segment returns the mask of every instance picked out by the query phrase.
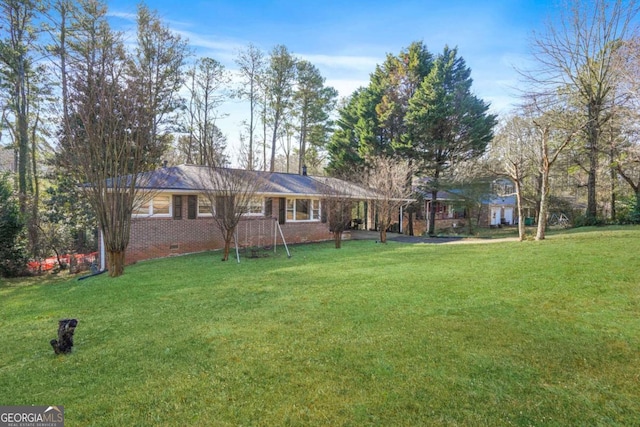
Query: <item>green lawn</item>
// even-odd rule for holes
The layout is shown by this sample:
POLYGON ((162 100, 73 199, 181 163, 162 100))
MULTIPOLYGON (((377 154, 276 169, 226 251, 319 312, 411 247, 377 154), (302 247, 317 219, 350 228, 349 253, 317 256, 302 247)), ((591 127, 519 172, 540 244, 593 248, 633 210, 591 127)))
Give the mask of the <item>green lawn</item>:
POLYGON ((127 268, 124 276, 114 280, 103 275, 82 281, 71 280, 28 285, 18 280, 0 284, 0 405, 65 405, 66 426, 185 426, 284 426, 551 425, 640 425, 640 227, 589 229, 553 236, 545 241, 457 245, 376 244, 372 241, 346 242, 340 251, 327 244, 292 246, 292 259, 281 253, 275 257, 220 263, 218 252, 144 262, 127 268), (48 341, 56 335, 57 320, 66 317, 79 318, 73 354, 55 357, 48 341))

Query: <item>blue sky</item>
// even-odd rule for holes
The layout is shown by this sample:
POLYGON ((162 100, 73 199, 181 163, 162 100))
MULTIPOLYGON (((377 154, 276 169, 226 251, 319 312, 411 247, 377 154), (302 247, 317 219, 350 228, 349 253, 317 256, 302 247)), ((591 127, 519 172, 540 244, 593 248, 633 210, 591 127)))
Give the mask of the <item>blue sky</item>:
MULTIPOLYGON (((336 87, 341 96, 347 96, 358 87, 366 84, 376 65, 382 63, 387 52, 396 55, 413 41, 423 41, 431 52, 438 53, 447 45, 456 46, 472 71, 473 92, 492 104, 493 112, 504 113, 516 101, 514 88, 519 81, 513 66, 522 66, 528 58, 529 40, 533 31, 540 31, 546 19, 557 11, 554 0, 467 0, 353 1, 347 0, 303 1, 244 1, 240 0, 190 1, 147 0, 146 4, 157 12, 170 28, 188 38, 197 55, 213 57, 232 71, 235 67, 233 58, 251 42, 267 53, 277 44, 284 44, 294 55, 308 60, 318 67, 330 86, 336 87)), ((123 29, 132 28, 137 5, 131 1, 107 0, 114 27, 123 29)), ((232 146, 238 137, 238 123, 244 118, 243 105, 230 101, 219 109, 230 114, 218 123, 232 146)))

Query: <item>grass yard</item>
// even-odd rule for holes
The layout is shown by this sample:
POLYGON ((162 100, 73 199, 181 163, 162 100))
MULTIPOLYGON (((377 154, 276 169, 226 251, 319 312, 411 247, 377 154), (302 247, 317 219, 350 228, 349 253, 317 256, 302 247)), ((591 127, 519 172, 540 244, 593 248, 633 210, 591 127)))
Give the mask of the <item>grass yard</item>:
POLYGON ((102 275, 86 280, 30 284, 6 280, 0 287, 0 405, 64 405, 67 426, 240 426, 407 426, 428 425, 497 426, 640 425, 640 227, 588 229, 556 235, 543 242, 442 245, 376 244, 372 241, 345 242, 342 250, 335 250, 330 243, 294 246, 290 260, 280 251, 280 256, 221 263, 217 252, 144 262, 127 268, 124 276, 114 280, 102 275), (66 317, 78 317, 73 354, 55 357, 48 341, 56 336, 57 320, 66 317))

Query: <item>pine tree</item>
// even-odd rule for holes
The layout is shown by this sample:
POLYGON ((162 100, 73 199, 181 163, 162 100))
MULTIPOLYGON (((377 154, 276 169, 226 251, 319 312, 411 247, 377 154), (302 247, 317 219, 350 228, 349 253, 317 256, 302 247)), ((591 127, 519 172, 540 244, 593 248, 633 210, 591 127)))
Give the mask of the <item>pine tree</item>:
MULTIPOLYGON (((444 172, 456 163, 478 157, 483 153, 493 136, 493 128, 496 123, 496 116, 488 113, 489 105, 471 93, 472 80, 470 76, 471 72, 463 58, 457 55, 457 50, 445 47, 444 51, 435 61, 432 69, 410 101, 406 119, 407 132, 403 136, 402 150, 407 157, 415 160, 419 169, 430 178, 430 189, 432 193, 432 200, 436 200, 439 180, 444 172)), ((432 211, 430 217, 429 232, 433 234, 435 223, 435 203, 432 203, 432 211)))

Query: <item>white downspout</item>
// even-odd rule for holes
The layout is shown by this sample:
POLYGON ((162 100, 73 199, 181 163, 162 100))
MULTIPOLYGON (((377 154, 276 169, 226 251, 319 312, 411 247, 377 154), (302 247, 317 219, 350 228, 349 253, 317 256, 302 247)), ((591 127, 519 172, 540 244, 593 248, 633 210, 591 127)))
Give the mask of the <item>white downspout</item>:
POLYGON ((105 271, 106 267, 106 252, 104 240, 104 235, 102 231, 100 231, 100 271, 105 271))

